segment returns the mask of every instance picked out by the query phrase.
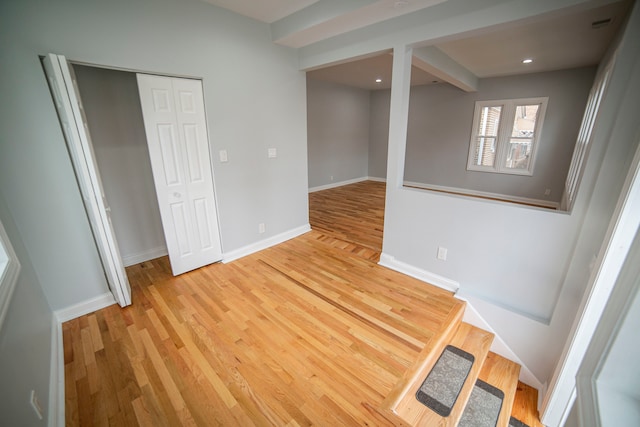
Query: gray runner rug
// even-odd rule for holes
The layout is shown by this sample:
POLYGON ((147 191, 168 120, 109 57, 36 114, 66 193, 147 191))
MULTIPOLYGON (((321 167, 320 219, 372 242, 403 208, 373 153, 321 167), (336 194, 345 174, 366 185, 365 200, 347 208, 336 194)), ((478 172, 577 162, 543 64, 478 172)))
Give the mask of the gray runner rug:
POLYGON ((474 356, 456 347, 448 345, 445 349, 417 392, 416 399, 443 417, 449 416, 470 370, 474 361, 474 356))
POLYGON ((458 427, 495 427, 497 423, 504 397, 504 392, 497 388, 479 379, 478 379, 467 403, 458 427))
POLYGON ((529 427, 528 425, 517 419, 513 417, 511 417, 509 423, 509 427, 529 427))

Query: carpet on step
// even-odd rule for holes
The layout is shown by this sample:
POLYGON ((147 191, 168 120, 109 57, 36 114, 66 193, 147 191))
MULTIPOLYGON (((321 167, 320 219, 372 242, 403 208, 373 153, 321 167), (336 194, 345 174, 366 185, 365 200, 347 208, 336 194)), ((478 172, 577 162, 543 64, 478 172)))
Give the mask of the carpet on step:
POLYGON ((427 376, 418 390, 416 394, 416 399, 429 408, 444 417, 449 416, 467 377, 475 359, 473 355, 449 344, 445 348, 429 374, 427 376))
POLYGON ((499 417, 504 397, 504 392, 497 388, 479 379, 478 378, 471 395, 466 405, 458 427, 495 427, 499 417))

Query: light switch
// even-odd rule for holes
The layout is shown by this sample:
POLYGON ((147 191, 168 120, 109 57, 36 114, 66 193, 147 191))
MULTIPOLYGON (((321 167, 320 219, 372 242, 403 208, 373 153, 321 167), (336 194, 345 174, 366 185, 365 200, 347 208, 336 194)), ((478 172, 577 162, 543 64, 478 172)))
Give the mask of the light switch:
POLYGON ((227 151, 225 150, 220 150, 219 152, 219 156, 220 162, 228 162, 228 158, 227 151))
POLYGON ((276 158, 277 156, 277 149, 275 148, 269 148, 268 151, 268 158, 276 158))

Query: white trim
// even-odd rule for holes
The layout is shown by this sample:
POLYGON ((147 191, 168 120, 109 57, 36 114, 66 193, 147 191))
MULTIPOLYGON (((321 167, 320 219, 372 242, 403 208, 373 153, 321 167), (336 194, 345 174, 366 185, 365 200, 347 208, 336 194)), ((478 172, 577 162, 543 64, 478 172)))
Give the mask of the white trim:
POLYGON ((166 246, 161 246, 154 248, 150 249, 140 252, 129 255, 123 256, 122 258, 124 266, 126 267, 157 258, 168 255, 168 252, 166 246))
POLYGON ((386 184, 386 177, 384 178, 368 176, 367 178, 366 176, 366 180, 370 181, 381 182, 385 182, 386 184))
POLYGON ((458 294, 454 297, 466 302, 466 308, 464 314, 463 321, 467 323, 494 334, 494 339, 491 346, 491 351, 512 361, 519 364, 521 367, 519 379, 523 382, 539 390, 541 395, 545 387, 526 365, 508 345, 474 307, 472 301, 467 297, 463 297, 458 294))
POLYGON ((76 304, 69 307, 54 311, 54 315, 61 324, 62 323, 101 309, 116 303, 112 292, 108 292, 98 296, 76 304))
POLYGON ((6 315, 18 278, 21 266, 1 221, 0 222, 0 246, 4 255, 6 255, 6 259, 2 264, 2 270, 0 270, 0 330, 2 329, 2 325, 6 315))
POLYGON ((427 283, 441 288, 451 292, 457 292, 460 286, 458 282, 419 268, 395 259, 394 257, 385 253, 382 253, 378 264, 385 267, 415 278, 427 283))
POLYGON ((571 403, 571 393, 575 392, 577 372, 602 316, 606 305, 640 224, 640 218, 637 214, 640 210, 640 145, 638 145, 614 212, 612 216, 595 264, 590 276, 586 291, 569 336, 570 337, 558 363, 550 384, 550 391, 545 396, 541 411, 543 423, 547 425, 558 425, 571 403))
POLYGON ((224 253, 222 261, 225 264, 268 248, 304 234, 311 230, 310 224, 306 224, 297 228, 284 232, 266 239, 262 240, 232 251, 224 253))
POLYGON ((356 178, 348 180, 337 182, 319 186, 309 188, 308 192, 310 193, 325 190, 339 187, 360 182, 365 181, 369 179, 369 177, 359 177, 361 178, 356 178))
POLYGON ((48 427, 61 427, 65 425, 65 395, 64 382, 65 378, 64 373, 64 350, 63 341, 62 324, 54 313, 52 318, 51 352, 50 375, 48 421, 48 427))
POLYGON ((492 100, 475 101, 475 104, 471 138, 469 144, 467 170, 474 171, 517 175, 532 176, 537 153, 548 101, 548 97, 492 100), (539 104, 539 109, 536 116, 535 126, 531 143, 531 154, 528 169, 514 169, 504 166, 507 156, 507 150, 513 129, 517 106, 525 106, 539 104), (495 144, 496 148, 493 166, 484 166, 474 164, 475 149, 478 137, 479 121, 482 109, 488 107, 497 107, 501 107, 500 117, 496 135, 491 137, 495 138, 495 144))
POLYGON ((554 209, 558 209, 560 205, 558 202, 514 196, 475 190, 429 184, 410 181, 404 181, 403 185, 411 187, 416 187, 421 189, 445 192, 460 196, 475 196, 493 199, 498 199, 499 201, 503 201, 529 205, 536 205, 534 207, 542 207, 554 209))

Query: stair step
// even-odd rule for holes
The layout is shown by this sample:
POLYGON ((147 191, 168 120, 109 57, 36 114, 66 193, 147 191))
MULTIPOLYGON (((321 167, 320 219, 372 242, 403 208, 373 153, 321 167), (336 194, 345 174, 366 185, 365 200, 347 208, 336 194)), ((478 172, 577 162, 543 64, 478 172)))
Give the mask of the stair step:
POLYGON ((377 422, 376 426, 382 426, 405 427, 413 427, 407 423, 390 410, 387 409, 377 408, 366 402, 362 402, 363 405, 371 415, 375 418, 377 422))
POLYGON ((424 371, 428 373, 437 360, 447 344, 452 340, 462 321, 466 304, 466 302, 460 300, 458 305, 450 311, 449 318, 443 323, 447 326, 439 335, 434 337, 422 350, 416 360, 410 368, 406 370, 402 377, 390 392, 380 406, 380 410, 389 410, 393 412, 404 396, 408 393, 410 388, 418 381, 419 386, 424 379, 424 371))
POLYGON ((480 379, 504 392, 504 397, 500 414, 496 427, 507 427, 509 422, 518 384, 518 379, 521 366, 514 362, 492 352, 489 352, 480 372, 479 379, 480 379))
POLYGON ((543 424, 540 422, 539 415, 537 408, 538 392, 535 388, 519 381, 517 387, 514 403, 512 409, 511 415, 522 422, 531 427, 543 427, 543 424))
POLYGON ((385 408, 390 410, 408 424, 414 426, 420 425, 429 426, 454 426, 458 423, 489 351, 494 335, 491 333, 475 327, 466 323, 461 323, 456 332, 448 343, 474 355, 475 360, 457 400, 449 416, 442 417, 416 400, 415 394, 441 354, 442 349, 435 354, 430 356, 428 363, 423 364, 421 371, 414 375, 415 380, 406 390, 393 407, 385 408))

